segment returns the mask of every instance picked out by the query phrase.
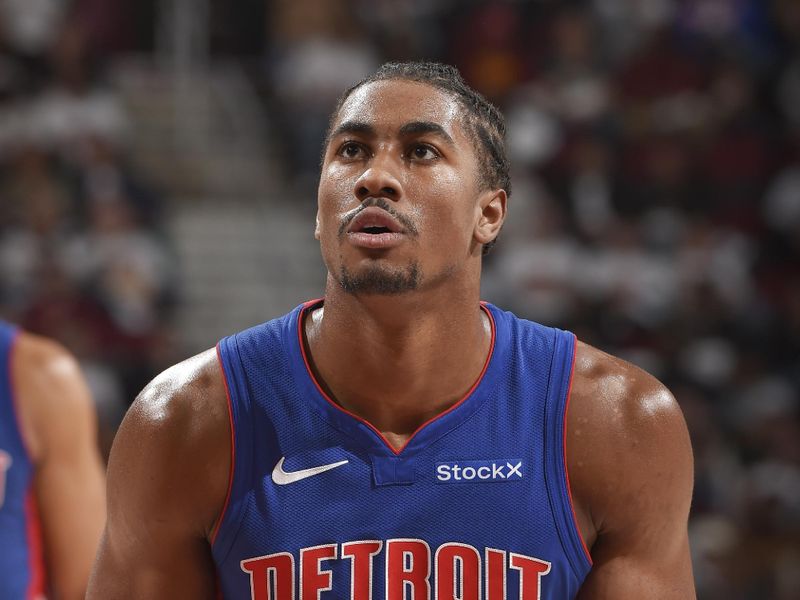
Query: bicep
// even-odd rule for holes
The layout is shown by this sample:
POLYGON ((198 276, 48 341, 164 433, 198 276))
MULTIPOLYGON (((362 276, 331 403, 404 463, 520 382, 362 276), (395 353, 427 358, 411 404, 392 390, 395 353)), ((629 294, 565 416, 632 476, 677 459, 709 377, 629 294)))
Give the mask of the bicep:
POLYGON ((608 513, 605 528, 600 531, 591 552, 593 561, 592 569, 582 587, 578 599, 595 600, 637 600, 643 598, 658 598, 664 600, 686 600, 695 598, 687 525, 691 486, 672 480, 672 488, 665 481, 650 488, 646 476, 639 479, 639 492, 620 497, 616 511, 608 513))
POLYGON ((181 457, 169 454, 167 446, 146 433, 154 424, 142 425, 140 416, 129 416, 123 421, 113 446, 108 469, 108 516, 90 585, 89 598, 140 598, 212 598, 214 569, 209 560, 209 550, 201 531, 188 516, 191 512, 191 505, 184 506, 183 514, 179 505, 181 478, 174 477, 168 462, 181 457))
POLYGON ((682 416, 661 415, 657 423, 645 426, 644 436, 627 447, 627 457, 619 456, 617 460, 626 465, 607 498, 608 503, 603 511, 604 519, 592 550, 593 567, 578 598, 597 600, 636 600, 642 598, 657 598, 665 600, 687 600, 695 597, 688 539, 688 516, 692 490, 692 457, 682 416))

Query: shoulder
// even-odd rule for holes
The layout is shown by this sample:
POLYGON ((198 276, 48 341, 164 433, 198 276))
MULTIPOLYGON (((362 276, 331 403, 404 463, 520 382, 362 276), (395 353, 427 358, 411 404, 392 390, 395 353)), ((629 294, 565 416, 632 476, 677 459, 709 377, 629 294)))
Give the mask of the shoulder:
POLYGON ((226 497, 231 453, 230 425, 225 387, 215 349, 210 349, 167 369, 148 384, 135 400, 122 422, 113 445, 109 462, 109 498, 141 513, 141 518, 155 514, 191 519, 198 530, 209 533, 226 497))
POLYGON ((654 377, 636 366, 578 341, 567 425, 568 466, 578 518, 590 540, 605 530, 624 525, 625 519, 643 519, 665 501, 680 515, 688 513, 693 477, 692 456, 688 433, 680 407, 669 390, 654 377))
POLYGON ((670 391, 657 379, 637 366, 578 341, 576 347, 576 352, 573 382, 571 410, 583 413, 597 425, 604 424, 610 428, 620 427, 633 434, 639 427, 672 418, 683 420, 680 408, 670 391))
POLYGON ((81 374, 76 360, 70 352, 60 344, 54 340, 26 332, 21 330, 15 343, 13 360, 16 382, 26 384, 32 383, 47 384, 58 384, 72 379, 81 374))
POLYGON ((125 419, 141 426, 156 429, 191 423, 201 426, 207 422, 211 425, 222 416, 227 418, 227 403, 223 378, 215 349, 209 349, 177 364, 162 372, 148 384, 136 398, 125 419))
POLYGON ((12 374, 15 390, 16 404, 23 436, 35 463, 45 451, 48 440, 54 436, 54 428, 62 429, 76 423, 94 422, 94 408, 91 396, 79 365, 73 355, 59 343, 47 338, 26 332, 20 332, 14 346, 12 358, 12 374))
POLYGON ((224 381, 215 349, 210 349, 177 364, 158 375, 141 392, 133 402, 122 423, 114 447, 130 441, 137 445, 140 440, 168 446, 176 451, 180 448, 200 450, 213 441, 219 442, 221 438, 227 439, 229 424, 227 400, 224 381))

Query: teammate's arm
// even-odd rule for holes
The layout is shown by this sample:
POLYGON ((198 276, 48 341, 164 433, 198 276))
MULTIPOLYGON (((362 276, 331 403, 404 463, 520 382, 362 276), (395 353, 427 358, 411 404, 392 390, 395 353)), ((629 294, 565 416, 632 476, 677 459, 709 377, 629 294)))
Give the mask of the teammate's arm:
POLYGON ((136 400, 123 421, 113 444, 108 468, 108 519, 90 584, 87 598, 96 600, 157 599, 169 600, 214 598, 216 581, 209 540, 226 498, 230 466, 230 427, 224 386, 215 352, 210 350, 169 369, 149 384, 136 400))
POLYGON ((87 582, 105 518, 104 477, 102 463, 97 446, 96 419, 92 400, 84 379, 74 358, 56 342, 21 332, 13 357, 13 373, 23 434, 34 465, 34 489, 40 516, 49 583, 59 599, 75 600, 84 598, 87 582))
POLYGON ((569 409, 567 446, 569 471, 579 521, 590 544, 593 566, 577 598, 583 600, 639 600, 646 597, 664 600, 686 600, 695 598, 687 528, 693 481, 693 461, 689 437, 682 413, 670 392, 654 378, 634 366, 582 344, 578 351, 573 391, 569 409))

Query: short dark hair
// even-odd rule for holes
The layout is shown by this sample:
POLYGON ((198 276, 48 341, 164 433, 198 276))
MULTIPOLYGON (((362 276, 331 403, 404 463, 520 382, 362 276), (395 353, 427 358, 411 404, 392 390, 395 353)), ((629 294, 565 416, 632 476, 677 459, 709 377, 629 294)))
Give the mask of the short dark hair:
MULTIPOLYGON (((503 189, 509 197, 511 190, 508 159, 505 148, 505 138, 506 130, 504 118, 499 109, 467 84, 455 66, 433 62, 389 62, 384 64, 374 73, 363 79, 348 89, 341 95, 331 116, 326 137, 326 145, 330 135, 333 123, 341 108, 354 91, 366 84, 388 80, 405 80, 427 84, 439 89, 453 96, 462 107, 465 119, 465 130, 474 142, 478 154, 480 183, 485 189, 503 189)), ((484 253, 488 251, 495 241, 484 245, 484 253)))

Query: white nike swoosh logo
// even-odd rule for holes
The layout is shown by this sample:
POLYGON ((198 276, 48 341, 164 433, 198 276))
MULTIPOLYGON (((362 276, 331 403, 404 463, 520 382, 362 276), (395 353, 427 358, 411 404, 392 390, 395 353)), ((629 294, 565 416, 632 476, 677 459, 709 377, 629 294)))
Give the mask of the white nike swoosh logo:
POLYGON ((282 468, 286 457, 282 457, 272 471, 272 479, 275 484, 280 485, 287 485, 301 480, 310 477, 317 475, 348 463, 348 459, 337 462, 292 472, 287 472, 282 468))

